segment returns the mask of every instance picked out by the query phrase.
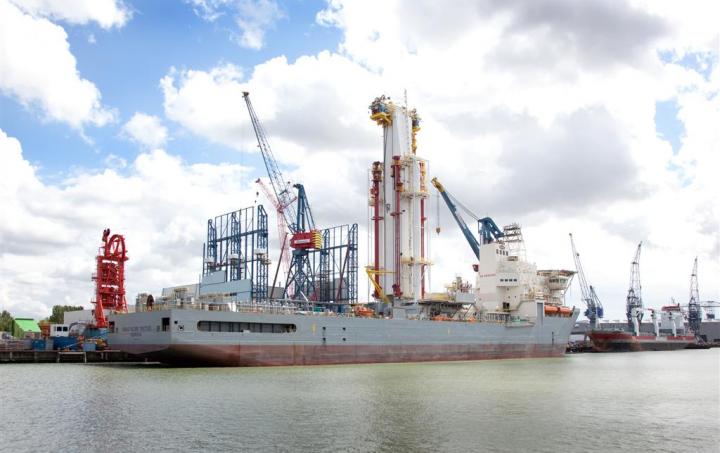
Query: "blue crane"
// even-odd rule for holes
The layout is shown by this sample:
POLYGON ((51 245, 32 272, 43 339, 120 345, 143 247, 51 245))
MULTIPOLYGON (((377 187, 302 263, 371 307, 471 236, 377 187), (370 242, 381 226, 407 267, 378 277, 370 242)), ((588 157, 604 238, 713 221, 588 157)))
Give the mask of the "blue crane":
POLYGON ((603 307, 592 285, 588 285, 580 260, 579 254, 576 250, 572 234, 570 232, 570 237, 572 250, 583 300, 587 308, 584 314, 590 322, 590 324, 593 329, 597 328, 598 321, 603 318, 604 312, 603 307))
POLYGON ((490 217, 479 218, 455 199, 444 187, 436 177, 430 180, 442 197, 477 259, 479 260, 480 256, 480 248, 481 244, 488 244, 504 236, 504 234, 490 217), (478 230, 482 243, 477 239, 458 212, 458 205, 478 222, 478 230))
POLYGON ((271 149, 264 129, 252 105, 248 92, 242 92, 244 97, 261 154, 275 195, 278 214, 283 216, 291 234, 289 243, 293 251, 283 297, 292 295, 306 299, 317 292, 318 288, 316 284, 315 271, 313 264, 308 257, 311 250, 316 250, 322 248, 322 233, 316 229, 313 217, 303 184, 292 184, 284 179, 271 149), (297 190, 297 196, 292 192, 293 187, 297 190))

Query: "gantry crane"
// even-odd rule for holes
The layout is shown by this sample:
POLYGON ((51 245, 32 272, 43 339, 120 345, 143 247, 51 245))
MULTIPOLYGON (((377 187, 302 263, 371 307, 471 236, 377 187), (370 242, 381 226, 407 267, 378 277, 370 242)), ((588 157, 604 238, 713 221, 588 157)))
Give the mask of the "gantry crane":
POLYGON ((486 217, 481 219, 460 203, 449 193, 436 177, 431 180, 433 185, 438 191, 445 202, 477 259, 480 259, 480 245, 490 243, 504 236, 504 234, 490 217, 486 217), (478 222, 478 231, 482 242, 479 241, 471 231, 458 211, 458 205, 469 215, 478 222))
POLYGON ((637 247, 636 253, 631 265, 631 275, 630 284, 626 300, 626 314, 629 328, 634 330, 635 322, 636 319, 638 324, 642 321, 643 315, 643 305, 641 293, 640 272, 639 264, 641 251, 642 242, 640 242, 637 247))
POLYGON ((587 308, 584 314, 590 322, 591 329, 596 329, 598 324, 599 319, 603 319, 603 307, 592 285, 588 285, 581 263, 580 258, 575 246, 572 234, 571 232, 570 235, 571 245, 577 273, 582 295, 582 298, 587 308))
POLYGON ((688 322, 690 328, 695 335, 699 334, 702 316, 701 305, 699 297, 697 273, 697 257, 695 257, 691 276, 690 287, 690 295, 688 305, 688 322))

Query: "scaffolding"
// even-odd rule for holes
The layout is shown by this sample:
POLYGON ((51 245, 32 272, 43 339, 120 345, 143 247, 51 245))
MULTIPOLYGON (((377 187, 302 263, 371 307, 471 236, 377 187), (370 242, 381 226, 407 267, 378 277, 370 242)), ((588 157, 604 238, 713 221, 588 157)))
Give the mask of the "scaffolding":
POLYGON ((266 212, 262 204, 256 207, 249 207, 217 216, 213 219, 209 219, 207 225, 207 240, 203 250, 203 277, 222 272, 226 283, 241 280, 251 280, 251 299, 258 302, 268 300, 268 268, 270 263, 268 257, 268 221, 266 212))

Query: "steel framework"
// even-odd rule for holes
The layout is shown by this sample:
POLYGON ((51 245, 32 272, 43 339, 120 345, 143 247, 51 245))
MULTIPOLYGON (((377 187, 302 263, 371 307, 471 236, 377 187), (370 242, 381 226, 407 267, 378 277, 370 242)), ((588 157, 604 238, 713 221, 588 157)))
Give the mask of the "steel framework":
POLYGON ((252 281, 251 298, 255 301, 262 301, 268 299, 268 221, 266 212, 262 204, 217 216, 213 219, 209 219, 207 225, 207 241, 204 245, 203 256, 203 275, 221 271, 225 271, 225 281, 233 281, 247 279, 252 281))
POLYGON ((626 300, 626 313, 628 325, 632 330, 633 326, 633 318, 637 317, 638 323, 642 321, 643 313, 643 305, 641 293, 640 272, 639 264, 641 251, 642 242, 640 242, 637 247, 635 256, 631 265, 631 275, 630 284, 626 300))
POLYGON ((689 326, 695 335, 699 334, 702 315, 701 306, 699 297, 697 273, 697 257, 695 257, 691 276, 690 287, 690 295, 688 305, 688 320, 689 326))
POLYGON ((294 249, 291 267, 285 287, 284 299, 290 297, 288 293, 291 288, 294 292, 294 299, 323 305, 330 304, 354 304, 358 301, 357 289, 358 267, 358 228, 356 223, 351 225, 342 225, 322 230, 312 240, 320 240, 319 244, 311 249, 294 249))
POLYGON ((104 312, 105 308, 115 312, 127 312, 124 283, 124 264, 128 259, 123 235, 116 234, 110 235, 110 229, 104 229, 102 237, 103 244, 99 249, 96 259, 96 271, 91 278, 96 282, 95 307, 94 312, 95 328, 107 328, 108 323, 104 312))

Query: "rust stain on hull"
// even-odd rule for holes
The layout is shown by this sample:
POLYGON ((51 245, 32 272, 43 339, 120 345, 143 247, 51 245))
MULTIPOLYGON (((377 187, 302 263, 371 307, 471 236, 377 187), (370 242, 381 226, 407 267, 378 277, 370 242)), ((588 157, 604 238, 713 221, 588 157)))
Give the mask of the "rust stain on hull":
POLYGON ((132 345, 119 345, 122 349, 162 363, 185 366, 239 366, 243 367, 262 366, 291 366, 345 364, 386 363, 449 361, 464 361, 527 358, 562 357, 565 352, 565 345, 536 345, 514 344, 492 345, 316 345, 171 345, 161 350, 147 351, 132 345))

